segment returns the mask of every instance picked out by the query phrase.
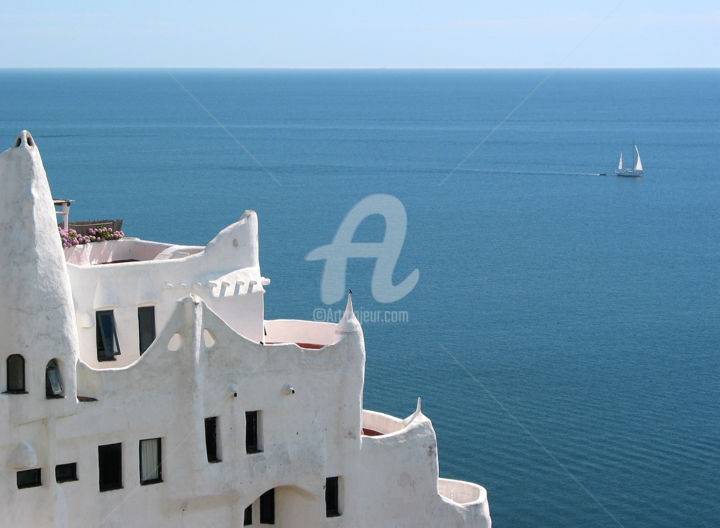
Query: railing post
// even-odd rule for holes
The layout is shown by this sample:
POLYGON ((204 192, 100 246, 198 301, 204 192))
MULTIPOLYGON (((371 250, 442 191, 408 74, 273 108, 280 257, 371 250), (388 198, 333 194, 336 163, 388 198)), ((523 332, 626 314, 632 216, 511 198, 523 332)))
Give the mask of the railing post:
POLYGON ((61 210, 59 212, 56 208, 56 213, 62 216, 63 229, 68 231, 69 225, 69 212, 71 204, 74 201, 72 200, 53 199, 55 207, 60 206, 61 210))
POLYGON ((69 224, 69 213, 70 205, 67 201, 62 204, 62 210, 63 222, 64 230, 68 230, 69 224))

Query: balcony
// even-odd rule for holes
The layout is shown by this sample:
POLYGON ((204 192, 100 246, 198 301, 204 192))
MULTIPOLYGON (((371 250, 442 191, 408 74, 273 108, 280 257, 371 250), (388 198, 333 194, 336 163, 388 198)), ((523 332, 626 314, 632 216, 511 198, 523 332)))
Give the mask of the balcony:
POLYGON ((438 478, 438 493, 443 497, 459 505, 466 506, 487 504, 487 492, 483 487, 473 483, 450 479, 438 478))
POLYGON ((406 425, 405 421, 401 419, 383 413, 367 410, 362 410, 362 435, 367 436, 381 436, 397 432, 403 429, 406 425))
POLYGON ((333 323, 298 320, 281 319, 277 320, 265 320, 265 344, 275 344, 296 343, 300 348, 315 349, 319 349, 337 342, 339 338, 335 331, 337 326, 333 323))
POLYGON ((156 260, 169 260, 181 258, 204 251, 204 246, 179 246, 148 241, 132 238, 125 238, 119 240, 96 242, 69 247, 64 249, 65 256, 68 263, 80 266, 156 260))

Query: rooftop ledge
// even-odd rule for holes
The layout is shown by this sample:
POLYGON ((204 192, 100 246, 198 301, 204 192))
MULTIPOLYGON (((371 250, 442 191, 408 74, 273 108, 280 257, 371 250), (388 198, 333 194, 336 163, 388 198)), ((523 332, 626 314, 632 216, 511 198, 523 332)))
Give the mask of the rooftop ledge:
POLYGON ((275 344, 296 343, 300 348, 318 349, 337 343, 340 337, 336 332, 337 325, 333 323, 314 321, 282 319, 276 320, 265 320, 265 344, 275 344))
POLYGON ((80 266, 88 266, 93 265, 143 261, 180 259, 203 251, 205 246, 190 246, 176 245, 142 240, 137 238, 124 238, 119 240, 96 242, 64 248, 66 262, 80 266))

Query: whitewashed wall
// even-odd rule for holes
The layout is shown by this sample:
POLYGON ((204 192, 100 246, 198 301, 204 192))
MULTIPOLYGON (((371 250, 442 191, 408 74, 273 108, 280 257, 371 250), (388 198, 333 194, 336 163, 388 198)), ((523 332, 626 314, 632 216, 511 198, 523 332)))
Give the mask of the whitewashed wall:
MULTIPOLYGON (((201 298, 233 328, 253 341, 262 341, 263 335, 264 291, 258 256, 258 225, 256 212, 246 211, 238 222, 224 229, 204 248, 194 248, 194 254, 179 258, 90 265, 94 259, 121 259, 133 253, 129 250, 123 250, 123 246, 135 246, 147 244, 143 241, 127 240, 104 242, 66 248, 65 253, 69 260, 86 264, 68 264, 78 327, 81 361, 96 368, 119 368, 130 364, 140 358, 137 308, 141 306, 154 306, 157 330, 164 326, 178 300, 192 294, 201 298), (114 361, 99 362, 97 358, 95 313, 100 310, 113 310, 121 353, 114 361), (91 248, 96 255, 88 255, 91 248)), ((169 251, 179 247, 164 245, 169 251)))
MULTIPOLYGON (((27 394, 0 393, 0 525, 40 528, 113 527, 242 527, 245 506, 255 504, 255 527, 259 523, 258 499, 267 489, 276 488, 276 526, 288 528, 347 527, 490 527, 485 491, 475 484, 438 480, 437 442, 430 421, 418 410, 405 420, 362 411, 365 358, 364 337, 349 300, 345 316, 337 325, 289 320, 267 322, 269 340, 282 343, 263 345, 263 292, 258 260, 256 213, 248 212, 205 247, 169 260, 103 265, 83 265, 82 254, 72 257, 76 264, 67 265, 58 239, 49 189, 40 157, 28 133, 22 133, 18 146, 0 155, 0 285, 7 294, 0 306, 0 379, 4 384, 7 355, 21 352, 25 357, 27 394), (124 357, 118 361, 96 365, 94 310, 114 308, 124 357), (99 492, 98 445, 122 442, 122 489, 99 492), (139 440, 162 437, 162 482, 144 486, 139 483, 139 440), (137 306, 150 302, 158 307, 157 339, 141 357, 137 352, 137 306), (59 359, 65 387, 64 399, 45 399, 44 367, 51 358, 59 359), (222 462, 211 464, 206 458, 204 418, 219 416, 222 462), (245 453, 245 411, 261 411, 262 453, 245 453), (328 476, 341 476, 341 517, 325 517, 324 486, 328 476), (42 486, 18 490, 16 471, 41 467, 42 486), (79 481, 57 484, 54 477, 55 464, 77 463, 79 481), (368 437, 361 434, 364 420, 385 435, 368 437), (299 348, 297 342, 326 345, 319 349, 299 348), (256 281, 249 293, 238 288, 256 281)), ((121 254, 128 245, 96 249, 121 254)))

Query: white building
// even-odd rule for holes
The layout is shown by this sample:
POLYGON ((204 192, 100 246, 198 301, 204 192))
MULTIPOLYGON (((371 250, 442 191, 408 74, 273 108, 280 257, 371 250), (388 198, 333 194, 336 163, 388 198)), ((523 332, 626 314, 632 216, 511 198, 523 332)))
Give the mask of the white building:
POLYGON ((293 528, 340 527, 490 527, 486 490, 476 484, 439 478, 436 436, 430 421, 419 408, 404 420, 362 408, 365 358, 364 337, 349 300, 343 320, 337 324, 295 320, 264 320, 264 291, 270 281, 260 276, 257 215, 249 210, 204 247, 175 246, 129 238, 62 249, 51 194, 38 148, 26 130, 0 158, 0 339, 0 527, 228 527, 273 525, 293 528))

